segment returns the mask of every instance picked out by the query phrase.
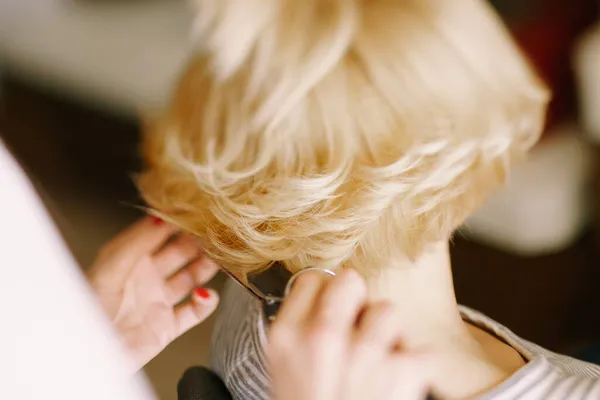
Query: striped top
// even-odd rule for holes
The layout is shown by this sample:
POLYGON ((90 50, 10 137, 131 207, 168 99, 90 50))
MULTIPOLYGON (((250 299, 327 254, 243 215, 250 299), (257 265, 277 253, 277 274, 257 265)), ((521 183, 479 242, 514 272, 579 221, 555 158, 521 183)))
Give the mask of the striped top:
MULTIPOLYGON (((556 354, 519 337, 502 325, 478 312, 461 306, 460 310, 464 320, 495 335, 518 351, 527 363, 504 382, 478 399, 482 400, 600 400, 600 366, 584 362, 567 356, 556 354)), ((211 358, 212 368, 222 379, 231 393, 234 400, 268 400, 270 383, 264 351, 266 337, 260 302, 252 297, 242 288, 233 282, 229 282, 221 303, 221 312, 214 331, 211 349, 211 358)))

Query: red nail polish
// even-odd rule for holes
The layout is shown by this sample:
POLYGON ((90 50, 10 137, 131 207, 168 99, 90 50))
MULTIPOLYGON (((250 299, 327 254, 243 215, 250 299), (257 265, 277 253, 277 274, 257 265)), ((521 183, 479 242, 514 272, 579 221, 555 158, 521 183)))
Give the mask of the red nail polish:
POLYGON ((197 296, 203 299, 208 299, 210 296, 210 292, 207 290, 203 288, 196 288, 194 291, 197 296))
POLYGON ((161 218, 155 217, 152 218, 152 223, 155 225, 159 226, 163 224, 164 224, 164 222, 161 218))

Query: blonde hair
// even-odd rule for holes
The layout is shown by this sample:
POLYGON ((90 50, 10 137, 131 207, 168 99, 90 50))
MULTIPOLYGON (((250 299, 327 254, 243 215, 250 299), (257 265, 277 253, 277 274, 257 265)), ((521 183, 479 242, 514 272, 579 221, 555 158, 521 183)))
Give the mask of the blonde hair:
POLYGON ((280 261, 293 271, 309 266, 354 268, 364 273, 375 271, 392 255, 418 256, 428 244, 447 238, 492 190, 504 182, 511 161, 523 155, 537 140, 543 126, 548 92, 518 52, 495 13, 481 0, 195 0, 201 12, 195 28, 203 44, 180 81, 171 105, 148 134, 145 145, 147 168, 138 182, 147 203, 173 222, 200 237, 210 257, 231 269, 246 274, 268 267, 274 261, 280 261))

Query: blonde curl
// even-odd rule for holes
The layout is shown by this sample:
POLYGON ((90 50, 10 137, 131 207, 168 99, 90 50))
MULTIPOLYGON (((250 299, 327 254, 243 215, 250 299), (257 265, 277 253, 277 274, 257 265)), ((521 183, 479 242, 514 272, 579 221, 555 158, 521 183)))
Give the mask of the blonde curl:
POLYGON ((429 243, 446 239, 492 190, 505 182, 511 162, 522 157, 536 141, 542 129, 549 94, 513 44, 497 16, 483 1, 465 0, 195 0, 199 10, 196 31, 202 45, 181 79, 170 107, 146 135, 144 153, 148 164, 138 183, 149 205, 201 238, 210 257, 245 275, 268 267, 274 261, 281 261, 292 271, 311 266, 354 268, 366 274, 385 266, 386 259, 395 254, 416 258, 429 243))

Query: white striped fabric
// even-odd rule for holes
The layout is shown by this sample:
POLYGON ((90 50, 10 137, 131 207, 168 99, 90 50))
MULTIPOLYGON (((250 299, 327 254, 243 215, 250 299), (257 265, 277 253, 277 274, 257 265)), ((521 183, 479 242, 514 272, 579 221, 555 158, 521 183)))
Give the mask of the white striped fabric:
MULTIPOLYGON (((600 400, 600 366, 591 364, 549 351, 520 338, 504 326, 478 312, 465 307, 460 307, 463 319, 492 333, 513 347, 529 362, 500 385, 479 398, 479 400, 600 400)), ((214 330, 211 351, 211 361, 213 370, 222 378, 235 400, 268 400, 270 383, 266 367, 266 362, 263 349, 266 339, 260 304, 238 285, 230 281, 222 298, 220 317, 214 330)))

